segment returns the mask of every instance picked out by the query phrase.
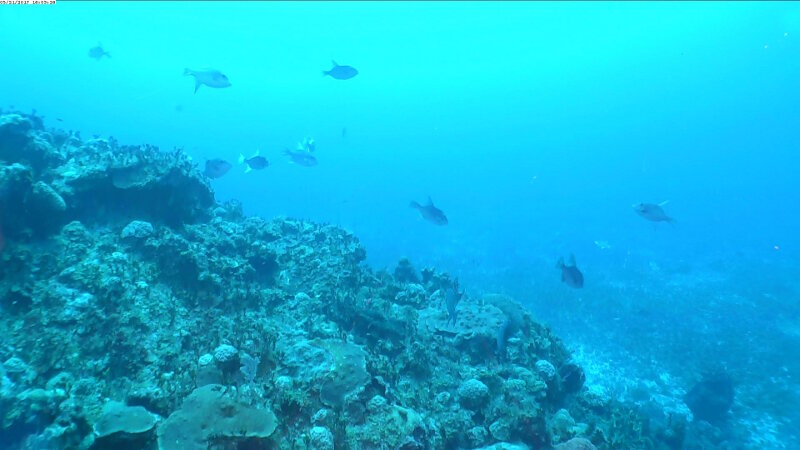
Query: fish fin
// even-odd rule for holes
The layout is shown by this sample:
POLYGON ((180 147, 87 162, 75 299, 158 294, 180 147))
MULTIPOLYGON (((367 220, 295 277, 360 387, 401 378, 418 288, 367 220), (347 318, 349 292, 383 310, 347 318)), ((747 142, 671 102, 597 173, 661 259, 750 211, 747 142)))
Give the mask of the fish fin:
POLYGON ((194 92, 196 95, 196 93, 201 85, 201 83, 197 78, 195 81, 195 87, 194 92))
POLYGON ((260 149, 257 148, 257 149, 254 155, 253 156, 253 157, 257 157, 260 156, 260 149))
POLYGON ((244 173, 246 174, 252 171, 252 168, 248 165, 245 170, 244 173))
POLYGON ((103 56, 106 56, 107 58, 111 58, 111 54, 109 52, 105 51, 103 52, 103 56))
POLYGON ((576 262, 575 258, 573 254, 570 254, 569 261, 569 266, 574 267, 576 267, 576 262))
POLYGON ((335 60, 331 60, 332 64, 334 67, 338 67, 339 66, 335 60))
POLYGON ((427 206, 434 206, 434 204, 430 196, 428 196, 427 201, 427 206))
POLYGON ((662 207, 668 204, 669 202, 669 200, 666 200, 661 202, 657 205, 661 207, 662 207))
POLYGON ((241 152, 238 159, 238 163, 240 164, 243 164, 245 160, 245 157, 241 152))
POLYGON ((183 75, 185 76, 192 75, 191 70, 189 68, 185 68, 184 71, 183 75))
POLYGON ((409 205, 410 208, 419 209, 423 207, 419 204, 419 203, 415 201, 411 201, 409 205))

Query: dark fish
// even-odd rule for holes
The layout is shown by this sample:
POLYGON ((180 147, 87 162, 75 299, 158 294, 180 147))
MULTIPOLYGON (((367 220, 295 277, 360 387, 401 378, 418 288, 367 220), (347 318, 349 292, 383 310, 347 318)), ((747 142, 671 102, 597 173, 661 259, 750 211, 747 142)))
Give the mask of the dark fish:
POLYGON ((332 61, 333 67, 327 71, 323 71, 323 75, 328 75, 336 79, 343 80, 349 79, 354 77, 359 73, 356 69, 350 66, 343 65, 339 65, 334 61, 332 61))
POLYGON ((443 211, 435 207, 430 197, 428 199, 428 203, 424 206, 415 201, 412 201, 409 206, 419 211, 423 219, 428 221, 437 225, 448 225, 448 220, 443 211))
POLYGON ((221 159, 212 159, 206 161, 205 166, 204 173, 208 178, 215 179, 221 178, 223 176, 232 168, 232 165, 226 161, 221 159))
POLYGON ((728 412, 732 406, 734 402, 735 391, 733 382, 729 375, 725 373, 708 374, 699 382, 685 395, 684 401, 692 412, 695 419, 704 420, 710 423, 716 423, 724 421, 728 412))
POLYGON ((448 313, 448 325, 451 321, 455 326, 457 317, 458 312, 456 308, 464 293, 463 291, 459 291, 458 279, 456 278, 453 282, 452 286, 448 288, 446 292, 445 301, 448 313))
POLYGON ((634 206, 635 212, 645 219, 655 222, 662 222, 673 223, 676 221, 668 216, 666 214, 662 208, 667 202, 666 201, 659 204, 640 203, 640 204, 634 206))
POLYGON ((584 283, 584 279, 583 275, 577 267, 575 261, 574 255, 570 255, 569 265, 565 264, 563 258, 559 258, 557 266, 561 271, 561 280, 569 286, 575 288, 582 288, 584 283))
POLYGON ((310 152, 304 151, 293 151, 287 148, 283 151, 291 160, 293 162, 300 165, 308 167, 317 166, 317 160, 310 152))
POLYGON ((112 56, 102 48, 102 44, 98 43, 98 45, 89 49, 88 56, 98 61, 105 57, 109 58, 112 56))
POLYGON ((503 323, 499 329, 496 339, 496 349, 498 358, 505 358, 506 345, 511 336, 513 336, 520 328, 520 321, 507 315, 503 323))
POLYGON ((260 155, 260 151, 257 151, 253 156, 249 158, 244 158, 246 157, 241 153, 238 160, 239 164, 246 164, 247 166, 244 173, 248 173, 254 170, 263 170, 269 166, 268 160, 260 155))

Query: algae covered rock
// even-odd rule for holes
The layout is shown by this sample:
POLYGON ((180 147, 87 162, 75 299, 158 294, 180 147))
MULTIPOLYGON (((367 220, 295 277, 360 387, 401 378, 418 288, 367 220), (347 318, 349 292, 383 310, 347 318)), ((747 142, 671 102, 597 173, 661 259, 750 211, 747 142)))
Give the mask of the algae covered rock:
POLYGON ((196 389, 185 399, 181 408, 170 415, 158 428, 158 445, 160 450, 208 450, 211 437, 221 444, 225 442, 237 442, 241 440, 258 440, 270 438, 277 425, 277 419, 271 411, 252 407, 241 403, 234 398, 235 394, 222 385, 207 385, 196 389))
POLYGON ((489 398, 489 388, 482 381, 475 379, 470 379, 461 384, 458 390, 459 401, 466 407, 470 409, 478 409, 486 404, 489 398))
POLYGON ((349 396, 358 392, 369 380, 369 374, 366 369, 366 355, 362 348, 352 344, 334 341, 327 341, 319 343, 333 356, 333 367, 320 388, 320 398, 323 403, 334 408, 342 408, 349 396))
POLYGON ((140 241, 153 235, 155 232, 154 228, 151 223, 145 221, 135 220, 126 225, 122 231, 120 236, 123 240, 134 241, 140 241))
POLYGON ((141 406, 127 406, 118 402, 111 402, 106 404, 100 417, 93 427, 96 438, 93 448, 114 448, 115 444, 125 442, 130 444, 137 443, 142 449, 147 442, 153 438, 153 431, 160 417, 151 413, 141 406))

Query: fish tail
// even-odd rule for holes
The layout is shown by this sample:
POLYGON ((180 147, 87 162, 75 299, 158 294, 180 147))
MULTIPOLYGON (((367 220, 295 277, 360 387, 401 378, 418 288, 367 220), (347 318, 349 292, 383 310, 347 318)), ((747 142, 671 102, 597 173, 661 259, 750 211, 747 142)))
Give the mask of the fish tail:
POLYGON ((557 260, 556 268, 561 269, 563 269, 565 266, 564 259, 563 257, 559 257, 558 262, 557 260))
POLYGON ((241 152, 238 158, 238 162, 239 164, 243 164, 245 160, 245 157, 241 152))
POLYGON ((191 70, 189 68, 185 68, 184 71, 183 75, 186 76, 191 75, 191 70))
POLYGON ((410 208, 419 209, 423 208, 422 207, 419 203, 415 201, 411 201, 409 205, 410 208))

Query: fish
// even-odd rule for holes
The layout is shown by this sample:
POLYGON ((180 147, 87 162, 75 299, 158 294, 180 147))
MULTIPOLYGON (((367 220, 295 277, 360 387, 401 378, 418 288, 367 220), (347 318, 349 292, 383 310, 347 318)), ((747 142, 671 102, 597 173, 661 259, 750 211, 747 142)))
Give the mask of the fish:
POLYGON ((734 402, 735 394, 735 386, 729 374, 723 372, 705 374, 702 380, 694 385, 684 397, 684 403, 688 406, 692 413, 695 420, 702 420, 712 423, 719 423, 724 421, 734 402))
POLYGON ((505 356, 506 350, 506 345, 511 336, 513 336, 520 328, 520 321, 507 315, 505 319, 498 331, 496 338, 496 353, 498 358, 502 360, 505 356))
POLYGON ((426 205, 422 205, 415 201, 410 202, 410 207, 418 210, 423 219, 437 225, 443 226, 448 224, 448 220, 444 212, 433 204, 432 199, 428 196, 428 201, 426 205))
POLYGON ((292 162, 306 167, 311 167, 317 165, 317 160, 310 152, 304 151, 293 151, 287 148, 283 152, 290 158, 292 162))
POLYGON ((559 258, 557 266, 561 271, 561 281, 574 288, 582 288, 584 283, 584 279, 583 275, 576 265, 574 255, 570 255, 569 263, 565 264, 563 258, 559 258))
POLYGON ((323 71, 323 76, 330 76, 333 78, 340 80, 346 80, 354 77, 358 74, 358 70, 350 66, 342 65, 337 64, 336 61, 332 61, 333 67, 327 71, 323 71))
POLYGON ((232 168, 232 165, 226 161, 221 159, 212 159, 206 161, 205 166, 204 173, 208 178, 215 179, 221 178, 223 176, 232 168))
POLYGON ((595 240, 594 242, 595 246, 601 250, 607 250, 611 248, 611 245, 607 242, 609 241, 601 240, 595 240))
POLYGON ((239 164, 246 164, 247 166, 244 173, 248 173, 254 170, 263 170, 269 166, 268 160, 260 155, 260 151, 257 150, 255 154, 251 157, 247 158, 241 153, 238 159, 239 164))
POLYGON ((98 45, 89 49, 88 56, 98 61, 104 57, 111 58, 110 54, 102 48, 102 44, 98 42, 98 45))
POLYGON ((658 204, 642 203, 632 206, 637 214, 646 219, 655 222, 665 222, 674 224, 675 220, 667 215, 664 211, 662 207, 668 203, 668 200, 658 204))
POLYGON ((458 278, 455 278, 451 286, 447 290, 445 296, 445 302, 448 314, 448 319, 447 324, 449 325, 451 321, 454 326, 456 323, 458 312, 456 308, 464 293, 463 291, 459 291, 459 287, 458 278))
POLYGON ((313 138, 310 138, 306 137, 302 142, 298 143, 297 148, 298 151, 314 152, 316 148, 316 144, 313 138))
POLYGON ((231 84, 227 76, 217 70, 213 69, 193 70, 186 68, 184 71, 184 76, 193 76, 195 79, 195 87, 194 92, 195 94, 201 85, 205 85, 212 88, 223 88, 230 87, 231 84))

